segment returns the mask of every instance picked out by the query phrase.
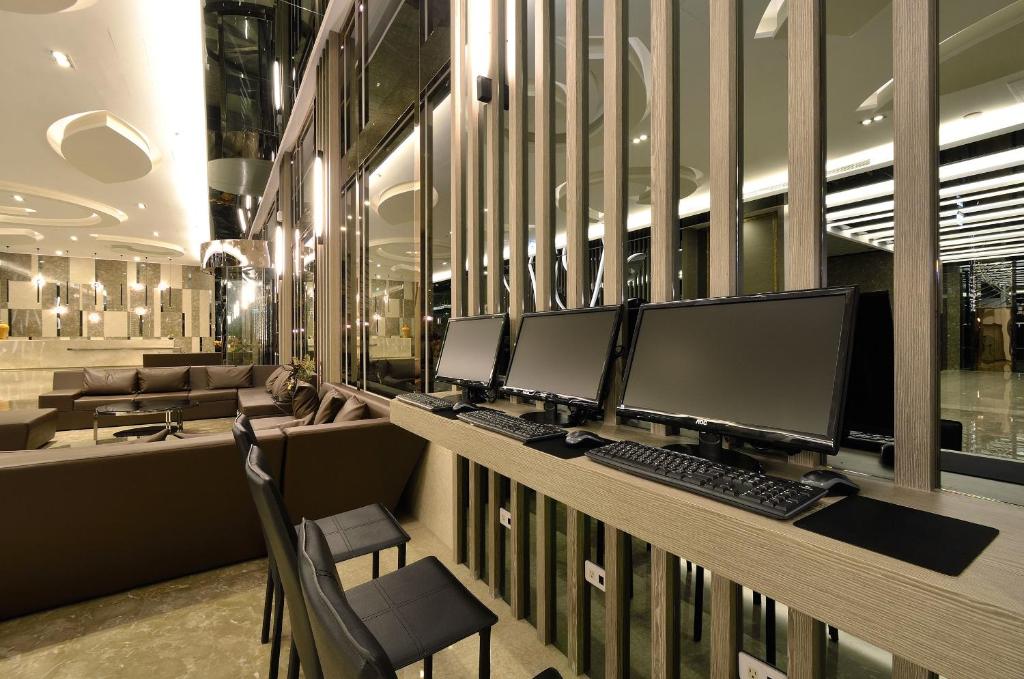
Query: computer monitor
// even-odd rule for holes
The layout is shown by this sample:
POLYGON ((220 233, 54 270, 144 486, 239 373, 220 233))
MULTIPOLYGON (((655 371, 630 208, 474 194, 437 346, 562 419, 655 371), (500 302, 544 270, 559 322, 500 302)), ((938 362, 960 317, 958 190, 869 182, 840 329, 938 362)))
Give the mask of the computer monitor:
POLYGON ((757 464, 721 447, 722 434, 790 450, 814 450, 834 453, 838 448, 856 297, 855 288, 835 288, 740 297, 720 298, 647 305, 642 308, 626 368, 622 398, 617 410, 622 416, 681 426, 700 431, 700 455, 744 466, 757 464))
POLYGON ((436 380, 463 386, 466 400, 475 392, 491 389, 494 385, 502 342, 506 334, 507 314, 497 314, 466 317, 451 318, 447 325, 435 375, 436 380))
POLYGON ((886 436, 893 436, 894 420, 894 331, 889 291, 860 293, 857 305, 855 328, 852 344, 849 377, 847 385, 844 426, 844 436, 853 431, 886 436))
MULTIPOLYGON (((550 405, 546 420, 566 424, 576 421, 600 407, 606 386, 606 379, 620 328, 621 305, 553 312, 523 314, 502 393, 543 400, 550 405), (570 416, 557 415, 553 409, 558 404, 569 406, 570 416)), ((531 419, 545 419, 539 414, 531 414, 531 419)))

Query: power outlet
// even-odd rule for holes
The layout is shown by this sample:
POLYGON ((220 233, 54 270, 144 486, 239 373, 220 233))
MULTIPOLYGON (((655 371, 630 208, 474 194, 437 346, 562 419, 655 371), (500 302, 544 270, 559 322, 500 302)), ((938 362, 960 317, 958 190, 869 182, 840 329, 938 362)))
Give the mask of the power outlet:
POLYGON ((776 668, 753 657, 742 651, 738 653, 739 675, 740 679, 787 679, 787 675, 776 668))
POLYGON ((508 529, 512 529, 512 515, 507 509, 503 508, 499 508, 499 522, 504 528, 508 529))
POLYGON ((585 580, 592 585, 602 591, 605 591, 605 569, 588 560, 584 564, 584 572, 585 580))

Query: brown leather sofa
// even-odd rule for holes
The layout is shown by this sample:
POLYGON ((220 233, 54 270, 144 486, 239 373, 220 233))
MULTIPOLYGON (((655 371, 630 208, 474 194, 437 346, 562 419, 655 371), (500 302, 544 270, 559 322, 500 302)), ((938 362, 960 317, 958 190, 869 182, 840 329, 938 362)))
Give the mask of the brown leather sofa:
POLYGON ((208 365, 224 365, 224 358, 220 353, 212 352, 183 352, 181 353, 154 353, 142 355, 143 367, 174 367, 208 365))
MULTIPOLYGON (((90 395, 84 393, 85 369, 55 370, 53 378, 53 390, 38 397, 39 407, 57 409, 57 431, 92 427, 95 408, 101 405, 126 400, 189 398, 198 401, 199 406, 181 411, 186 420, 232 417, 239 411, 255 417, 281 413, 265 390, 264 384, 277 365, 253 365, 248 388, 209 388, 207 366, 175 366, 189 368, 188 389, 140 394, 134 391, 114 394, 90 395)), ((119 417, 116 424, 127 426, 165 421, 162 414, 119 417)), ((144 367, 139 369, 123 368, 111 369, 115 371, 135 370, 140 371, 148 370, 144 367)))
MULTIPOLYGON (((264 545, 237 451, 230 433, 148 443, 122 443, 88 447, 20 451, 0 454, 0 528, 3 556, 0 560, 0 620, 14 617, 262 556, 264 545)), ((389 400, 340 385, 324 385, 322 390, 333 389, 362 398, 368 405, 370 419, 281 429, 271 426, 256 433, 283 485, 286 503, 293 519, 317 518, 378 501, 394 511, 424 449, 425 441, 389 423, 389 400)))

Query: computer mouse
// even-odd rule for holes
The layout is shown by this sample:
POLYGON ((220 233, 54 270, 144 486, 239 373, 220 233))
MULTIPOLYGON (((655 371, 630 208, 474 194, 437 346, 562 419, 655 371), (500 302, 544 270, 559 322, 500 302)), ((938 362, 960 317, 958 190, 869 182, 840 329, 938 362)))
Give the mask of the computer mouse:
POLYGON ((806 473, 801 477, 800 481, 814 487, 827 490, 829 495, 852 495, 858 493, 860 489, 858 485, 852 481, 842 473, 829 469, 816 469, 806 473))
POLYGON ((461 401, 456 403, 453 407, 453 411, 457 413, 462 412, 476 411, 479 408, 475 405, 465 401, 461 401))
POLYGON ((568 433, 565 440, 567 445, 571 447, 583 446, 586 442, 593 442, 599 444, 603 444, 604 440, 598 436, 587 431, 580 430, 576 430, 568 433))

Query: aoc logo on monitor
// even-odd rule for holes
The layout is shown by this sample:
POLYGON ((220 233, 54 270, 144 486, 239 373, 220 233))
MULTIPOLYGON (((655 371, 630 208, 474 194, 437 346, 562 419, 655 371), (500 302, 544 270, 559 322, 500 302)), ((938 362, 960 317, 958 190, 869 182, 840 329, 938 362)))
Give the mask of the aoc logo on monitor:
POLYGON ((698 426, 707 426, 708 424, 708 419, 699 418, 695 420, 698 426))

